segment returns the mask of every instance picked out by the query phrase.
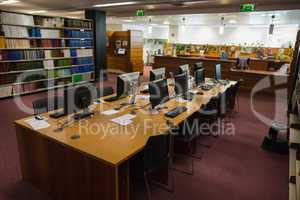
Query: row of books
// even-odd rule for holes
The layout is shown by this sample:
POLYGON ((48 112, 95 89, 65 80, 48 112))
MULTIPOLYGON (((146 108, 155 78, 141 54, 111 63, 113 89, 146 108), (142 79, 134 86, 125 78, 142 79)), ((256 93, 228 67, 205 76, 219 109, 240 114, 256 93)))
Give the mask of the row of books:
POLYGON ((29 40, 23 39, 16 39, 18 40, 12 39, 5 39, 5 47, 3 48, 29 48, 31 47, 30 42, 29 40))
POLYGON ((0 71, 1 73, 5 73, 13 71, 18 71, 22 72, 26 70, 41 70, 45 69, 49 70, 50 69, 54 69, 58 67, 70 67, 77 65, 93 65, 93 59, 88 57, 86 58, 70 58, 66 59, 48 60, 43 61, 23 62, 18 62, 4 63, 0 63, 0 71))
POLYGON ((20 38, 25 37, 29 37, 29 35, 28 28, 24 27, 13 26, 3 25, 2 26, 2 31, 4 34, 4 36, 9 37, 16 37, 20 38))
POLYGON ((77 48, 84 47, 91 47, 91 42, 86 43, 81 41, 79 38, 78 41, 80 41, 75 44, 72 40, 72 42, 66 42, 65 40, 55 39, 34 39, 30 40, 24 39, 5 39, 4 37, 0 37, 0 48, 10 48, 8 49, 15 48, 53 48, 58 47, 56 48, 65 47, 79 47, 77 48), (69 45, 75 45, 73 46, 67 46, 69 45), (76 45, 82 45, 80 46, 74 46, 76 45))
POLYGON ((92 47, 93 45, 93 41, 91 40, 82 40, 70 39, 72 40, 67 40, 66 42, 66 46, 71 47, 92 47))
POLYGON ((68 57, 72 57, 93 56, 93 50, 91 49, 60 49, 58 50, 4 50, 0 51, 0 60, 4 61, 23 60, 32 60, 47 59, 68 57))
POLYGON ((34 16, 34 19, 35 25, 43 26, 48 27, 59 27, 59 28, 64 26, 64 18, 58 17, 54 17, 38 16, 34 16))
POLYGON ((65 30, 64 33, 64 37, 71 38, 92 38, 93 36, 92 31, 87 31, 71 30, 65 30))
POLYGON ((2 50, 0 53, 0 60, 6 61, 21 60, 33 60, 44 59, 45 55, 43 50, 7 50, 2 50))
POLYGON ((92 27, 92 22, 90 21, 85 21, 77 19, 65 19, 65 23, 64 26, 67 27, 80 28, 84 28, 91 29, 92 27))
POLYGON ((21 14, 12 13, 8 12, 1 12, 1 23, 5 24, 9 24, 26 25, 30 25, 28 26, 34 25, 34 21, 33 16, 29 15, 21 14))

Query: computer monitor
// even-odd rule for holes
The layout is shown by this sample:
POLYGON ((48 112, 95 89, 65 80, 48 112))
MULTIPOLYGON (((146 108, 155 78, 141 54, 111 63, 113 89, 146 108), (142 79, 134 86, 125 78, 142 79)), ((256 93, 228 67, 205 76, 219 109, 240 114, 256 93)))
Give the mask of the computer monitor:
POLYGON ((91 84, 84 84, 86 85, 75 86, 65 87, 64 90, 64 95, 63 99, 64 99, 63 105, 63 109, 62 111, 58 111, 51 114, 50 113, 50 117, 55 118, 57 118, 83 110, 83 112, 76 114, 75 114, 74 118, 76 119, 80 119, 91 115, 93 113, 89 112, 88 106, 89 108, 89 106, 93 101, 96 97, 96 88, 91 84))
POLYGON ((221 64, 217 64, 215 67, 215 80, 221 80, 221 64))
POLYGON ((158 69, 151 70, 150 73, 150 81, 153 81, 163 79, 165 78, 166 70, 165 68, 156 68, 158 69))
POLYGON ((181 95, 185 96, 184 95, 188 92, 188 77, 187 73, 181 73, 183 74, 179 74, 175 76, 174 75, 175 83, 175 89, 176 95, 182 96, 181 95))
POLYGON ((203 67, 203 62, 197 62, 199 63, 195 63, 194 66, 194 71, 199 70, 197 69, 202 69, 203 67))
POLYGON ((188 73, 187 74, 189 77, 190 73, 189 66, 190 65, 187 64, 179 66, 179 73, 178 74, 188 73))
POLYGON ((131 87, 137 86, 139 85, 140 73, 138 72, 131 72, 133 73, 129 73, 123 74, 118 76, 117 83, 117 96, 119 96, 119 97, 124 95, 125 96, 129 95, 129 94, 131 87))
POLYGON ((149 83, 149 84, 150 102, 152 106, 153 109, 159 105, 164 103, 168 101, 169 99, 168 84, 166 79, 159 79, 161 80, 156 80, 152 82, 149 83))
POLYGON ((199 86, 203 83, 205 83, 205 69, 203 68, 196 70, 194 74, 195 78, 195 82, 196 86, 199 86))

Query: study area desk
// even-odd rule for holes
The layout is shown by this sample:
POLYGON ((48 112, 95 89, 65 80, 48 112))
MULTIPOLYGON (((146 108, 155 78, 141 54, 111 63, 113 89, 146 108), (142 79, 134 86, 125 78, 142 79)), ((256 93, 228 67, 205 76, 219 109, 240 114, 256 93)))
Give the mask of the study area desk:
MULTIPOLYGON (((113 115, 103 115, 101 112, 115 108, 122 102, 129 100, 127 98, 111 103, 104 102, 90 107, 95 113, 93 117, 71 123, 61 131, 57 131, 58 124, 58 119, 53 119, 49 117, 49 112, 44 114, 50 127, 38 130, 34 130, 24 121, 32 117, 15 121, 22 175, 23 180, 30 183, 55 200, 65 199, 80 200, 84 199, 93 200, 117 200, 130 199, 130 180, 129 159, 142 150, 151 136, 166 133, 169 128, 166 123, 166 119, 177 125, 198 110, 214 96, 224 92, 227 88, 237 82, 231 81, 227 86, 219 85, 201 95, 196 95, 192 102, 179 101, 174 98, 165 104, 170 110, 180 105, 185 105, 189 110, 172 119, 164 117, 164 112, 154 115, 149 113, 149 100, 137 97, 137 101, 135 106, 124 107, 120 112, 113 115), (111 121, 115 117, 130 113, 135 107, 136 115, 132 123, 126 126, 119 125, 111 121), (80 138, 74 139, 74 134, 80 135, 80 138)), ((69 120, 73 117, 71 115, 59 120, 60 121, 69 120)))

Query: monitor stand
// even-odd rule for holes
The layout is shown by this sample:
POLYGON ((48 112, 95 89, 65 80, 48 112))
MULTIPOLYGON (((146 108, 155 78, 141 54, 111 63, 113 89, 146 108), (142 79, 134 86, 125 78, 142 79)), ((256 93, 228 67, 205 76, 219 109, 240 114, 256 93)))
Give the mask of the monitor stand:
POLYGON ((194 94, 190 92, 185 93, 182 97, 183 99, 188 101, 192 101, 194 97, 194 94))
POLYGON ((83 112, 77 113, 74 115, 74 119, 77 120, 78 120, 89 117, 95 114, 93 112, 89 112, 91 111, 87 108, 88 109, 84 109, 83 112))

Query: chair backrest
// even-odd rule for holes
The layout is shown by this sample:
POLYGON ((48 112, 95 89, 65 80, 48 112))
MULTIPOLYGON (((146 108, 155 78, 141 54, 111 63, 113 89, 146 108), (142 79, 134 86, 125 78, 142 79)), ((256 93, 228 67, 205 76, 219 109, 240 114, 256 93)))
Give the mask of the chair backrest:
POLYGON ((148 141, 144 149, 144 170, 147 171, 158 168, 159 167, 166 163, 169 159, 169 136, 167 135, 159 135, 155 136, 151 136, 148 141))
POLYGON ((204 68, 203 66, 203 62, 197 62, 199 63, 195 63, 194 66, 194 71, 196 71, 196 70, 204 68))
POLYGON ((48 98, 44 98, 38 99, 32 102, 33 110, 34 108, 34 113, 35 115, 51 111, 56 110, 62 108, 63 108, 63 97, 59 96, 55 96, 55 97, 48 98))
POLYGON ((111 95, 115 92, 114 91, 112 87, 103 87, 101 88, 97 88, 97 98, 99 98, 105 96, 111 95))

